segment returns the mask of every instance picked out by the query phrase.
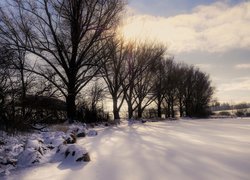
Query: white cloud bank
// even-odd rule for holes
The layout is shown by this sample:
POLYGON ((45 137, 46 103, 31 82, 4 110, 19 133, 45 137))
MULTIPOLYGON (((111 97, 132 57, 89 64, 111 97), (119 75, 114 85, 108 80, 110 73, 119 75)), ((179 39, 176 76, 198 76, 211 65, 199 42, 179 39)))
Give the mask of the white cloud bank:
POLYGON ((240 70, 245 69, 250 69, 250 64, 237 64, 235 67, 235 68, 240 70))
POLYGON ((240 78, 232 79, 231 82, 222 84, 218 87, 218 90, 222 92, 229 91, 249 91, 250 89, 250 77, 242 77, 240 78))
POLYGON ((185 14, 169 17, 159 17, 148 15, 142 15, 138 14, 130 17, 124 22, 124 27, 121 31, 127 39, 145 39, 156 40, 167 44, 171 52, 175 53, 195 51, 197 50, 211 52, 222 52, 237 48, 246 48, 250 49, 250 2, 243 2, 234 6, 230 6, 225 2, 219 2, 206 6, 199 6, 192 10, 191 14, 185 14))

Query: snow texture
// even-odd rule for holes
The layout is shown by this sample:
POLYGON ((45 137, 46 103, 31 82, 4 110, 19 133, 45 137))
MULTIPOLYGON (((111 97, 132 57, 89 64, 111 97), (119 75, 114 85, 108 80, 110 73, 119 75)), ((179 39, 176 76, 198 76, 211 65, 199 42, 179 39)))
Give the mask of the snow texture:
MULTIPOLYGON (((144 124, 133 124, 129 126, 124 123, 117 127, 109 127, 96 129, 99 135, 94 138, 82 138, 78 140, 77 144, 87 149, 90 154, 91 159, 91 163, 85 163, 73 164, 72 161, 48 163, 39 166, 22 169, 13 172, 11 175, 3 177, 3 179, 37 180, 50 179, 56 180, 63 179, 71 179, 78 180, 82 179, 97 180, 160 180, 168 179, 183 180, 195 179, 199 180, 224 179, 231 180, 236 179, 249 180, 250 174, 250 119, 213 119, 193 120, 189 119, 187 120, 182 120, 158 122, 148 122, 144 124)), ((73 145, 71 149, 76 149, 73 145)))

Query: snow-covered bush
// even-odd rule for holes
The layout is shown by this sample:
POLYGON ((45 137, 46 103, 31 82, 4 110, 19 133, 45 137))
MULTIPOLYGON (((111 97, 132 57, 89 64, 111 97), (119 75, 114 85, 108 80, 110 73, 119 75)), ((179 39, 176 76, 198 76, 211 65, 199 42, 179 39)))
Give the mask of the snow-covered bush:
POLYGON ((26 142, 25 146, 25 150, 28 149, 32 149, 36 150, 41 151, 42 155, 43 154, 42 149, 43 140, 39 139, 28 139, 26 142))
POLYGON ((66 132, 69 133, 73 133, 78 137, 85 137, 84 134, 85 136, 88 130, 86 124, 81 125, 83 124, 78 125, 80 124, 74 124, 76 125, 72 125, 70 126, 68 131, 66 132))
POLYGON ((69 145, 66 150, 65 153, 65 158, 77 162, 83 161, 86 162, 90 161, 90 158, 87 151, 86 150, 86 149, 79 145, 73 144, 74 145, 69 145))
POLYGON ((17 165, 21 167, 32 166, 30 165, 38 164, 42 162, 43 155, 37 150, 30 148, 25 149, 22 153, 18 156, 18 163, 17 165))
POLYGON ((0 174, 8 175, 10 170, 14 169, 17 167, 24 167, 31 166, 43 163, 53 162, 70 161, 74 162, 74 163, 82 161, 90 161, 89 155, 85 148, 79 145, 75 144, 78 136, 82 135, 82 137, 89 136, 96 136, 98 131, 92 130, 88 130, 86 125, 78 124, 74 124, 69 127, 67 131, 63 132, 62 131, 50 132, 41 132, 32 134, 9 136, 6 133, 2 132, 2 136, 0 139, 2 143, 0 145, 0 174))
POLYGON ((49 132, 44 132, 43 134, 42 132, 42 137, 44 141, 45 144, 47 144, 47 147, 51 149, 55 149, 53 148, 57 147, 65 142, 65 138, 64 137, 66 136, 64 132, 53 132, 47 133, 49 132))
POLYGON ((30 166, 34 164, 38 164, 44 161, 43 159, 44 153, 45 155, 48 150, 48 149, 44 143, 43 144, 43 140, 38 138, 39 139, 28 139, 26 142, 25 147, 23 152, 19 154, 18 159, 18 166, 24 167, 26 166, 30 166))
POLYGON ((72 144, 76 143, 77 139, 76 135, 74 133, 70 133, 66 135, 65 139, 65 143, 68 144, 72 144))
POLYGON ((96 130, 89 130, 87 134, 87 135, 91 137, 92 136, 96 136, 98 134, 96 130))

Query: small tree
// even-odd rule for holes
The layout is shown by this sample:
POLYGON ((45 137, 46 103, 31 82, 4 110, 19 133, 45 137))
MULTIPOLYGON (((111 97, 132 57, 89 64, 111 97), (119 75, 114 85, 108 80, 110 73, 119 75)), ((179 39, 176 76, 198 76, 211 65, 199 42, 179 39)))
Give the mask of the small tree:
POLYGON ((88 91, 86 88, 86 93, 82 95, 85 97, 79 97, 78 112, 78 120, 82 121, 86 123, 94 123, 108 121, 109 119, 108 113, 105 112, 104 109, 102 102, 103 104, 103 99, 105 96, 105 88, 107 87, 103 86, 103 85, 100 80, 96 79, 94 80, 92 84, 88 86, 88 91))
POLYGON ((90 106, 92 110, 96 110, 97 108, 98 103, 99 103, 103 100, 104 96, 104 90, 103 86, 100 85, 97 80, 96 80, 93 85, 90 92, 89 97, 90 106))

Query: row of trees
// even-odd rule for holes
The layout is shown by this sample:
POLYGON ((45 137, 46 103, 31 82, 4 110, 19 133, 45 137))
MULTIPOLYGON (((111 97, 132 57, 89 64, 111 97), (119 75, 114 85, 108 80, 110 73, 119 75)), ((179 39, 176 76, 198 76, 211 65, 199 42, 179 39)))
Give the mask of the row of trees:
POLYGON ((211 104, 211 110, 214 111, 230 110, 245 109, 250 108, 250 104, 248 103, 239 103, 235 104, 229 103, 219 103, 218 101, 214 100, 213 100, 211 104))
POLYGON ((167 49, 162 45, 151 43, 126 43, 120 39, 115 39, 109 42, 109 48, 110 54, 109 58, 101 69, 101 72, 111 94, 113 102, 113 109, 114 119, 119 119, 120 117, 119 112, 124 101, 126 101, 128 112, 128 118, 134 117, 141 118, 146 107, 156 105, 158 117, 162 117, 163 109, 165 110, 164 114, 168 117, 175 117, 177 106, 179 111, 180 116, 207 116, 209 113, 209 103, 212 97, 213 91, 209 77, 207 74, 202 72, 197 68, 180 63, 175 63, 173 58, 167 58, 166 55, 167 49), (137 111, 137 115, 133 114, 137 111))
MULTIPOLYGON (((136 117, 141 118, 146 107, 157 105, 158 114, 160 118, 164 108, 166 116, 175 117, 175 107, 179 107, 180 116, 198 116, 205 115, 213 92, 208 75, 191 66, 175 63, 172 58, 166 58, 166 47, 155 43, 138 43, 134 42, 126 43, 120 38, 118 38, 116 28, 119 24, 120 16, 125 4, 123 0, 40 0, 35 1, 25 0, 8 0, 0 3, 0 39, 2 55, 1 60, 1 83, 0 92, 1 104, 6 104, 6 95, 19 89, 13 96, 8 96, 8 103, 19 97, 22 117, 28 117, 25 102, 28 94, 33 94, 52 97, 56 96, 66 101, 67 118, 71 122, 77 118, 77 101, 84 88, 95 78, 103 78, 112 98, 114 119, 120 119, 120 109, 126 102, 128 109, 128 118, 136 117)), ((96 103, 102 95, 97 88, 93 90, 90 109, 96 109, 96 103)), ((5 110, 1 110, 3 118, 5 110)))

